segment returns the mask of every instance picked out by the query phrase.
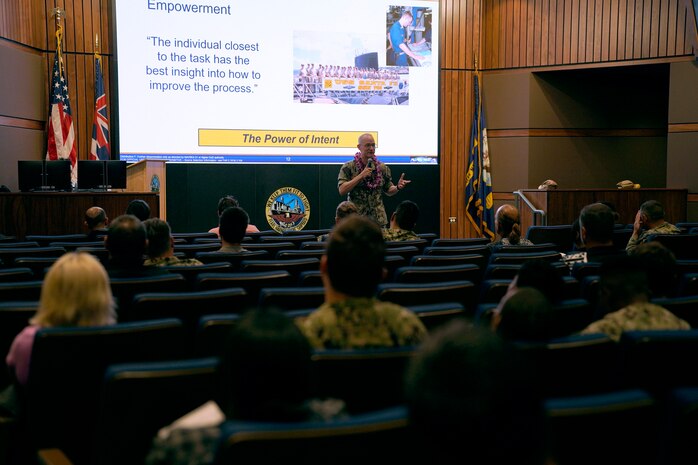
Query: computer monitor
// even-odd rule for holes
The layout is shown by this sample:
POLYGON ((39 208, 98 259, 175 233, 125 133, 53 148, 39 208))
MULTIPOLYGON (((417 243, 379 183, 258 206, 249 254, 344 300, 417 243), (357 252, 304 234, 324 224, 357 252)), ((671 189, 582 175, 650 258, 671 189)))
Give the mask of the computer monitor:
POLYGON ((106 168, 106 173, 105 184, 109 186, 113 189, 126 189, 127 169, 127 162, 119 160, 105 160, 106 168))
POLYGON ((19 190, 22 192, 40 191, 44 185, 44 160, 18 160, 18 178, 19 190))
POLYGON ((78 160, 78 190, 104 189, 105 182, 104 181, 104 161, 100 160, 78 160))
POLYGON ((45 184, 43 190, 54 191, 72 191, 71 176, 71 164, 70 160, 47 160, 45 163, 45 184))

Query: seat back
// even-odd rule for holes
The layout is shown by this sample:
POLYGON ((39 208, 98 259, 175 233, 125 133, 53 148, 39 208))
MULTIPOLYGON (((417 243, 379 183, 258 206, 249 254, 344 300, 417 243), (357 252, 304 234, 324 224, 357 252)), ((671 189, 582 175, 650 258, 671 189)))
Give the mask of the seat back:
POLYGON ((96 439, 92 437, 97 420, 100 388, 107 366, 117 363, 176 359, 184 357, 185 338, 183 324, 175 319, 128 323, 104 327, 46 328, 38 330, 34 342, 28 382, 24 391, 27 423, 35 447, 42 448, 60 448, 77 464, 88 464, 91 451, 85 445, 96 439))
POLYGON ((284 310, 292 310, 312 308, 317 308, 324 302, 325 298, 324 287, 313 287, 306 286, 302 287, 283 287, 261 288, 259 295, 259 307, 275 307, 284 310))
POLYGON ((41 292, 42 281, 33 280, 34 281, 0 282, 0 302, 21 301, 39 301, 41 292))
POLYGON ((418 248, 420 252, 428 245, 429 245, 427 240, 422 238, 417 239, 408 240, 400 241, 386 241, 386 247, 389 249, 395 247, 402 247, 413 246, 418 248))
POLYGON ((264 250, 268 252, 269 256, 274 257, 278 251, 283 250, 294 250, 298 248, 294 242, 288 241, 269 241, 262 243, 253 243, 245 242, 243 246, 247 251, 251 251, 264 250))
POLYGON ((242 272, 258 272, 278 270, 284 270, 289 272, 296 281, 301 271, 319 270, 320 259, 316 257, 309 258, 285 259, 261 260, 243 260, 240 265, 242 272))
POLYGON ((331 463, 339 465, 353 465, 361 463, 404 463, 408 460, 406 444, 410 444, 407 413, 406 409, 401 406, 389 409, 357 415, 350 418, 329 422, 279 423, 226 422, 222 428, 222 441, 219 447, 216 461, 216 465, 277 465, 281 463, 287 463, 289 458, 293 458, 293 462, 308 465, 323 465, 328 463, 329 456, 331 463))
POLYGON ((572 250, 573 246, 573 240, 572 225, 553 225, 551 226, 530 226, 526 233, 526 238, 535 244, 552 243, 556 245, 558 251, 565 252, 572 250))
POLYGON ((244 288, 248 296, 248 300, 246 305, 256 305, 259 299, 259 292, 261 288, 272 287, 281 287, 293 285, 296 281, 292 275, 286 270, 274 270, 272 271, 249 272, 227 273, 203 273, 198 275, 197 280, 197 290, 204 290, 223 289, 233 287, 240 287, 244 288))
POLYGON ((12 266, 16 258, 21 257, 58 257, 62 255, 66 252, 66 249, 59 247, 20 247, 16 248, 0 248, 0 260, 7 266, 12 266))
POLYGON ((48 270, 59 257, 19 257, 15 259, 15 265, 19 267, 25 267, 30 269, 33 274, 33 279, 43 279, 43 278, 48 270))
POLYGON ((216 243, 187 243, 185 244, 174 244, 174 252, 183 252, 187 258, 194 258, 198 252, 214 252, 221 248, 220 244, 216 243))
POLYGON ((416 266, 443 266, 465 264, 474 264, 482 269, 486 269, 488 255, 478 254, 448 255, 420 255, 412 257, 410 264, 416 266))
POLYGON ((276 253, 276 259, 283 259, 287 260, 303 258, 318 258, 322 257, 325 253, 324 248, 311 249, 307 249, 293 250, 281 250, 276 253))
POLYGON ((33 280, 35 276, 30 267, 18 267, 16 268, 0 268, 0 282, 28 281, 33 280))
POLYGON ((678 317, 688 322, 692 328, 698 328, 698 295, 688 296, 671 298, 653 299, 651 302, 665 308, 678 317))
POLYGON ((227 338, 231 330, 241 317, 241 314, 213 314, 204 316, 199 321, 197 331, 195 338, 194 351, 195 356, 200 357, 216 357, 221 354, 227 338))
POLYGON ((233 268, 229 262, 225 261, 216 261, 218 262, 205 263, 202 265, 180 266, 173 265, 171 266, 162 266, 162 269, 169 271, 171 273, 182 275, 187 282, 188 289, 194 289, 199 274, 211 272, 218 273, 232 272, 233 268))
POLYGON ((657 464, 658 442, 657 410, 653 399, 649 393, 641 390, 628 390, 602 394, 574 397, 548 399, 545 403, 545 408, 549 421, 549 430, 551 434, 551 450, 553 463, 574 465, 591 464, 611 465, 623 463, 639 465, 657 464))
POLYGON ((467 315, 465 307, 461 303, 455 302, 442 303, 422 305, 414 305, 407 308, 415 313, 429 332, 457 318, 462 318, 467 315))
POLYGON ((51 242, 87 242, 88 238, 87 234, 67 234, 65 235, 29 235, 25 236, 25 241, 34 241, 39 243, 40 247, 44 247, 48 246, 51 242))
POLYGON ((476 297, 476 287, 472 281, 448 281, 446 282, 424 283, 418 284, 396 283, 385 283, 379 284, 376 295, 378 299, 395 303, 404 306, 433 304, 438 303, 457 302, 463 305, 467 309, 469 316, 474 309, 476 297))
POLYGON ((474 282, 479 282, 481 279, 481 270, 477 265, 471 264, 462 264, 464 265, 442 266, 406 266, 396 269, 393 279, 394 282, 403 283, 423 283, 464 280, 468 280, 474 282))
POLYGON ((672 251, 676 258, 676 259, 687 260, 694 260, 698 259, 698 235, 694 234, 663 234, 659 235, 654 235, 650 236, 649 240, 659 242, 667 248, 672 251))
POLYGON ((550 262, 558 262, 562 259, 560 253, 554 252, 534 252, 504 253, 493 253, 490 257, 489 263, 494 264, 521 264, 530 260, 542 260, 550 262))
POLYGON ((233 253, 219 252, 200 252, 196 253, 195 258, 206 264, 225 262, 229 263, 231 266, 231 271, 239 271, 240 267, 240 262, 244 260, 257 259, 266 259, 270 257, 269 252, 262 250, 256 250, 254 251, 250 251, 233 253))
POLYGON ((472 246, 487 245, 492 241, 488 238, 454 238, 452 239, 442 238, 432 240, 431 247, 453 247, 472 246))
POLYGON ((558 245, 553 243, 540 243, 542 244, 528 245, 501 245, 496 248, 497 253, 530 253, 553 252, 560 252, 558 245))
POLYGON ((100 400, 99 421, 96 429, 97 447, 93 463, 100 465, 118 465, 144 463, 146 456, 159 429, 166 426, 178 418, 215 397, 218 358, 180 361, 152 362, 112 365, 106 370, 100 400))
POLYGON ((176 292, 187 288, 187 283, 182 275, 172 273, 153 276, 126 278, 110 278, 111 289, 117 305, 117 312, 120 320, 129 321, 133 319, 129 313, 132 312, 133 298, 136 294, 158 292, 176 292))
POLYGON ((179 233, 172 232, 172 237, 175 239, 183 239, 189 243, 193 243, 197 238, 218 239, 218 235, 216 233, 208 232, 179 233))
POLYGON ((415 353, 415 347, 399 347, 397 348, 379 348, 344 350, 323 350, 315 351, 312 357, 316 391, 315 396, 319 398, 335 398, 345 400, 348 412, 353 413, 365 412, 397 405, 404 402, 403 384, 405 371, 408 363, 415 353))

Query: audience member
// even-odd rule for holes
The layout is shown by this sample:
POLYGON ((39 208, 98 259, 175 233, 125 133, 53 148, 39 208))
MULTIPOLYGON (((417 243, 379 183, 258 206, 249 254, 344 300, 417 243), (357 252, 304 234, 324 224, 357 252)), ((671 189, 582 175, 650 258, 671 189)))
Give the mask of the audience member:
MULTIPOLYGON (((236 207, 240 206, 238 201, 233 195, 227 195, 219 199, 217 207, 217 215, 220 222, 220 217, 227 208, 236 207)), ((246 229, 246 233, 253 233, 260 232, 256 226, 252 224, 248 224, 246 229)), ((219 231, 220 225, 209 230, 209 232, 214 233, 220 237, 219 231)))
POLYGON ((637 213, 635 219, 633 226, 633 233, 628 242, 626 249, 627 252, 631 252, 640 244, 647 242, 652 235, 665 234, 681 234, 681 229, 672 224, 667 222, 664 218, 665 214, 662 206, 657 200, 650 200, 643 203, 637 213))
POLYGON ((495 249, 499 246, 507 246, 511 245, 530 246, 534 244, 527 239, 521 237, 519 212, 513 205, 505 204, 498 208, 495 215, 495 230, 496 236, 493 241, 489 245, 490 249, 495 249))
POLYGON ((140 221, 144 221, 150 217, 151 211, 150 207, 147 202, 141 199, 135 199, 130 202, 127 207, 125 214, 128 215, 132 215, 139 219, 140 221))
POLYGON ((547 297, 538 289, 531 287, 518 287, 511 290, 503 297, 498 310, 494 312, 491 324, 492 329, 505 340, 514 341, 546 341, 554 337, 565 335, 563 334, 555 334, 554 328, 553 307, 547 297))
POLYGON ((531 287, 540 291, 552 304, 556 304, 563 299, 564 281, 558 270, 549 262, 544 260, 530 260, 523 263, 509 287, 511 289, 516 288, 531 287))
POLYGON ((87 235, 88 237, 88 241, 96 241, 107 235, 107 226, 109 220, 105 212, 101 207, 93 206, 86 210, 85 215, 84 224, 88 231, 87 235))
POLYGON ((167 271, 158 267, 144 266, 144 256, 147 245, 147 234, 143 223, 133 215, 121 215, 112 221, 108 229, 105 245, 109 253, 109 260, 107 266, 108 275, 112 278, 119 278, 149 276, 167 273, 167 271))
POLYGON ((279 311, 268 309, 262 309, 246 313, 231 331, 222 354, 217 387, 219 392, 216 399, 208 402, 160 431, 155 439, 153 447, 146 461, 148 465, 203 465, 213 464, 222 421, 229 420, 280 422, 290 422, 312 420, 328 420, 343 415, 344 403, 336 399, 323 400, 311 399, 311 348, 307 340, 289 318, 279 311))
POLYGON ((659 242, 651 241, 638 245, 630 255, 639 257, 647 273, 650 291, 651 291, 651 298, 673 297, 677 290, 677 285, 679 278, 676 259, 672 251, 659 242))
POLYGON ((417 462, 446 465, 467 463, 473 465, 541 465, 546 463, 545 438, 545 418, 539 393, 535 388, 532 372, 519 354, 490 332, 462 321, 456 320, 439 329, 424 342, 408 368, 406 379, 406 395, 410 421, 419 439, 404 445, 412 450, 417 462))
POLYGON ((396 304, 378 301, 374 296, 378 285, 384 276, 385 244, 379 226, 364 216, 352 215, 341 222, 331 234, 326 251, 321 260, 320 266, 325 293, 325 303, 306 318, 298 322, 314 348, 360 348, 416 345, 426 336, 426 329, 417 316, 408 310, 396 304))
POLYGON ((220 252, 233 253, 246 251, 240 244, 244 238, 249 219, 247 214, 241 207, 230 207, 223 211, 219 219, 220 229, 219 229, 222 246, 218 251, 220 252))
POLYGON ((582 210, 579 218, 580 226, 581 238, 586 250, 586 262, 602 262, 608 259, 621 255, 625 255, 625 252, 616 248, 613 243, 614 218, 613 211, 607 205, 600 203, 595 203, 585 206, 582 210))
MULTIPOLYGON (((335 226, 341 222, 345 218, 353 214, 358 214, 358 207, 351 201, 346 200, 339 203, 336 209, 335 226)), ((321 242, 328 240, 330 234, 325 234, 318 236, 317 240, 321 242)))
POLYGON ((419 236, 413 231, 419 217, 419 208, 416 203, 409 200, 406 200, 401 202, 391 216, 389 228, 383 230, 383 236, 386 241, 407 241, 419 239, 419 236))
POLYGON ((39 328, 75 326, 100 326, 116 323, 114 305, 108 276, 104 268, 98 260, 88 253, 76 252, 69 252, 60 257, 51 267, 44 278, 38 310, 35 316, 29 321, 30 325, 17 335, 13 342, 6 359, 7 364, 20 385, 26 385, 28 378, 34 337, 39 328))
POLYGON ((612 260, 608 260, 601 265, 599 288, 599 310, 601 319, 592 323, 580 333, 585 334, 603 333, 618 342, 623 331, 663 329, 690 329, 690 325, 664 308, 649 302, 650 293, 647 274, 640 259, 633 256, 623 256, 612 260))
POLYGON ((609 201, 602 200, 597 203, 600 203, 609 207, 612 212, 614 221, 614 228, 615 226, 616 225, 621 224, 620 219, 620 215, 617 211, 614 203, 613 203, 609 201))
POLYGON ((179 258, 174 255, 174 240, 171 234, 171 228, 167 222, 158 218, 152 218, 142 222, 146 229, 148 242, 147 252, 149 258, 145 260, 144 266, 192 266, 204 264, 195 258, 179 258))

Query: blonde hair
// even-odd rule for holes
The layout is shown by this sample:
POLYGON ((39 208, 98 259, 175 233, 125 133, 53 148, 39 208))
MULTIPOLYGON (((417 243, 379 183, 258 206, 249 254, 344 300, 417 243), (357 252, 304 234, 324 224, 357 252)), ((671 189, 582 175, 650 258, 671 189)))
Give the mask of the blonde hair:
POLYGON ((31 324, 47 327, 74 326, 98 326, 112 324, 116 322, 113 299, 108 276, 103 266, 95 257, 87 253, 71 252, 63 255, 53 264, 44 278, 38 313, 30 320, 31 324))

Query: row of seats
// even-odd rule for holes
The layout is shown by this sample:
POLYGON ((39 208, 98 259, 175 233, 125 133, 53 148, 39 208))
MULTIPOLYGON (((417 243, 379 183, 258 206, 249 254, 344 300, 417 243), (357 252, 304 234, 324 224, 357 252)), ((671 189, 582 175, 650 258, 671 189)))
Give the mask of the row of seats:
MULTIPOLYGON (((61 448, 77 463, 137 463, 149 446, 155 431, 189 410, 214 397, 216 358, 168 361, 161 358, 178 356, 177 337, 181 336, 181 327, 174 319, 106 328, 59 328, 42 330, 38 332, 28 391, 28 427, 32 432, 32 445, 41 448, 61 448)), ((697 388, 681 389, 686 386, 698 386, 698 376, 682 362, 698 356, 698 331, 650 331, 627 333, 618 345, 603 336, 578 336, 522 349, 534 357, 547 400, 545 405, 552 427, 555 454, 582 454, 570 456, 568 460, 605 450, 600 445, 616 442, 606 453, 634 455, 634 439, 643 438, 644 455, 629 463, 654 463, 654 456, 666 447, 659 440, 676 440, 687 432, 678 430, 687 427, 695 433, 696 423, 671 423, 673 434, 664 436, 659 418, 695 416, 698 403, 697 388), (618 428, 612 436, 590 440, 589 432, 594 430, 594 437, 611 426, 618 428), (618 445, 617 440, 627 434, 630 441, 631 452, 618 445), (620 372, 625 376, 626 383, 610 384, 620 372), (548 382, 569 389, 553 391, 548 382), (611 360, 621 361, 622 365, 611 367, 611 360)), ((405 367, 415 352, 412 348, 356 351, 321 351, 314 354, 318 395, 346 399, 356 422, 363 419, 364 414, 402 403, 402 378, 405 367)), ((677 454, 691 443, 675 444, 667 452, 677 454)))

